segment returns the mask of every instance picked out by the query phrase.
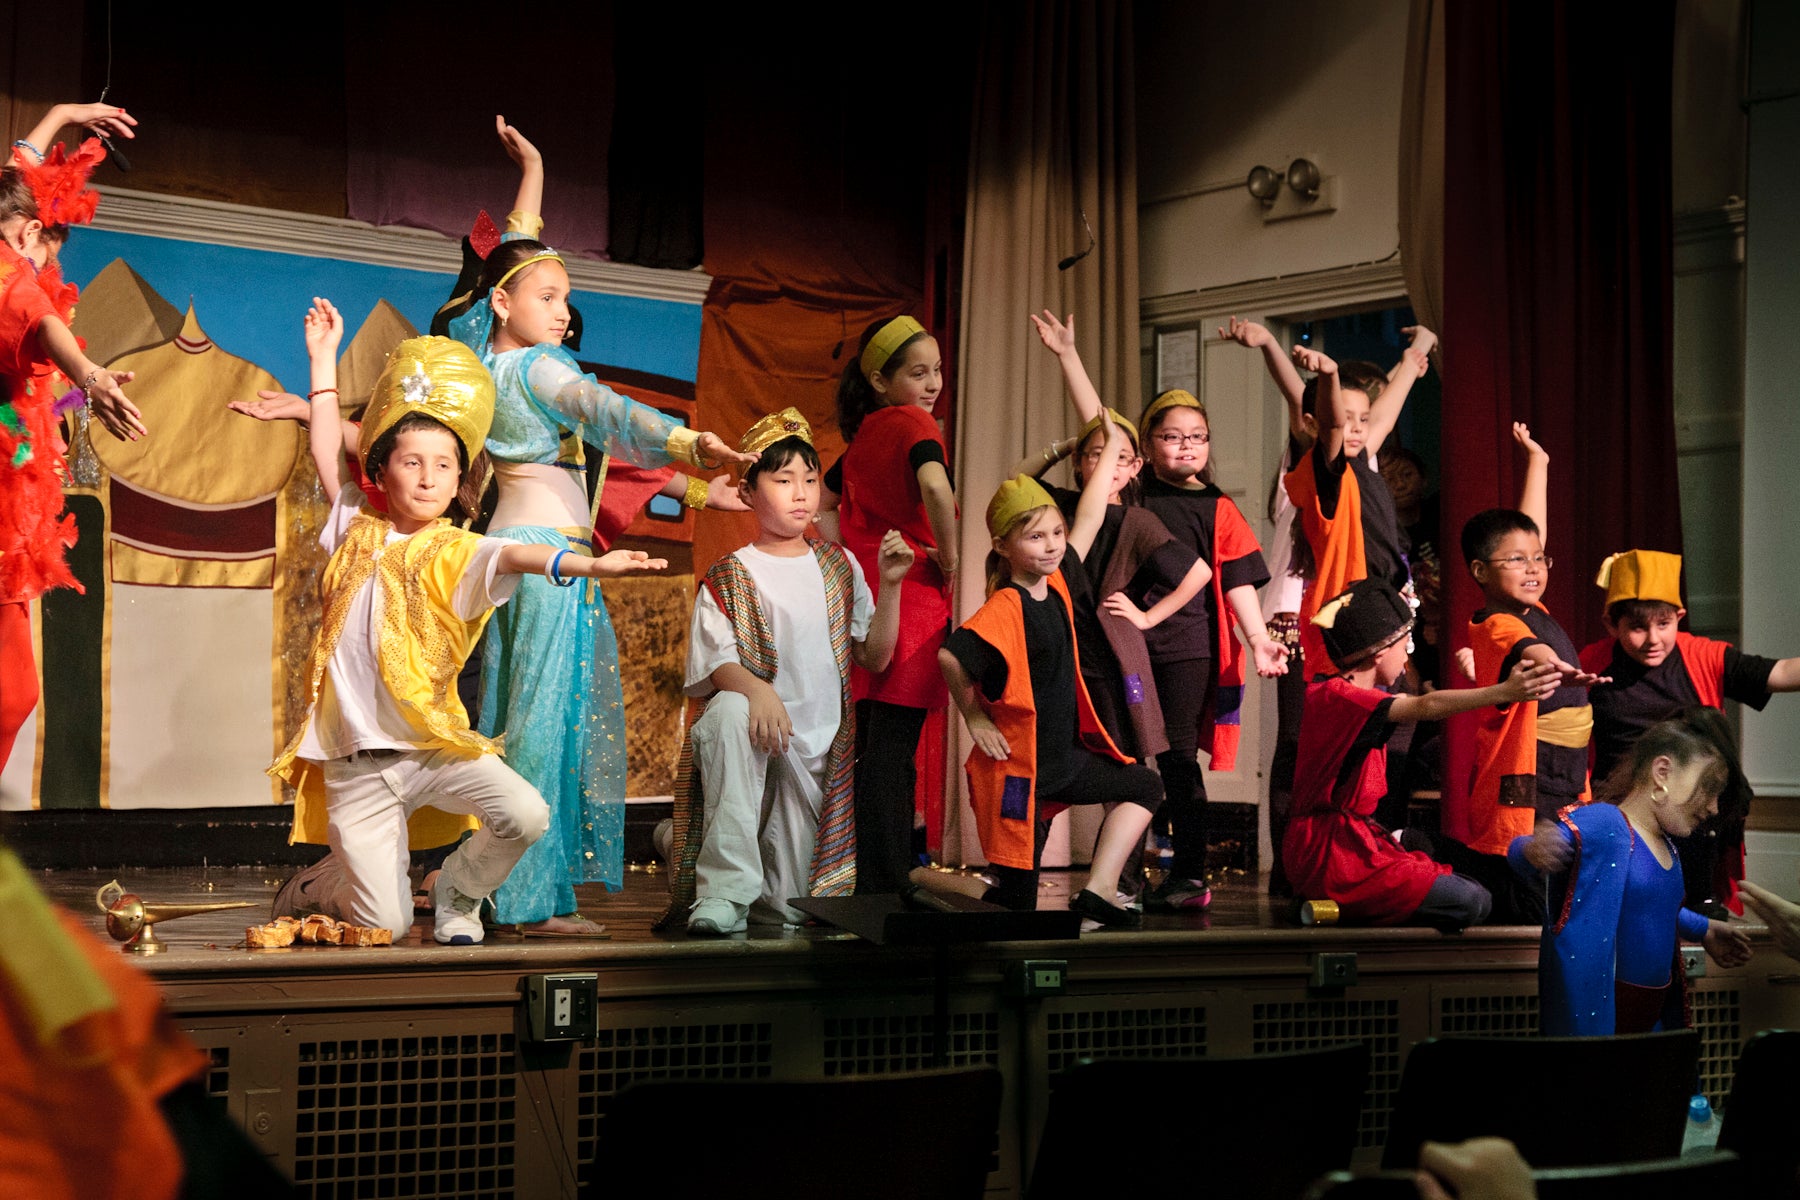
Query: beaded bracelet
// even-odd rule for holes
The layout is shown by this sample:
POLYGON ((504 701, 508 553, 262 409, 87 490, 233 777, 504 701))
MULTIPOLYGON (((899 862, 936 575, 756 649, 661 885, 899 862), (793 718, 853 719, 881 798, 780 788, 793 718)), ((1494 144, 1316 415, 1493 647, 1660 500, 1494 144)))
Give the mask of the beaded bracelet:
POLYGON ((41 161, 46 157, 43 151, 41 150, 28 140, 24 139, 18 139, 12 142, 12 148, 21 148, 29 150, 41 161))
POLYGON ((102 368, 95 368, 88 373, 80 386, 80 390, 91 400, 91 389, 102 368))

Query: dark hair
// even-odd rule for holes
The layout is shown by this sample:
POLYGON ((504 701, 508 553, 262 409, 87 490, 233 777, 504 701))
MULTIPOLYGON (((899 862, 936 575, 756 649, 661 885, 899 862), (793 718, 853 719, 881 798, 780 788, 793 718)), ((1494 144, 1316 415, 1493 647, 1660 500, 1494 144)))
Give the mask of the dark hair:
MULTIPOLYGON (((869 413, 882 406, 880 399, 862 370, 861 355, 876 333, 895 318, 882 318, 870 324, 859 338, 857 352, 842 371, 836 397, 839 432, 847 444, 853 439, 862 421, 869 413)), ((897 347, 879 373, 886 375, 888 366, 901 362, 914 344, 932 336, 928 330, 922 330, 897 347)))
POLYGON ((1713 761, 1699 781, 1698 787, 1719 793, 1719 822, 1724 829, 1740 829, 1747 813, 1749 793, 1730 726, 1721 712, 1706 706, 1692 706, 1646 730, 1595 789, 1595 800, 1619 804, 1649 772, 1656 757, 1667 756, 1682 767, 1707 758, 1713 761))
POLYGON ((819 471, 821 461, 815 447, 805 439, 792 434, 773 443, 762 451, 757 461, 746 469, 743 476, 743 483, 753 489, 759 476, 763 471, 776 471, 786 466, 794 459, 798 457, 808 470, 819 471))
POLYGON ((459 479, 468 472, 469 462, 467 451, 460 437, 443 422, 424 413, 414 412, 407 414, 377 437, 364 459, 365 473, 372 483, 378 482, 395 448, 399 434, 416 430, 435 429, 450 434, 456 447, 459 472, 459 479))
POLYGON ((1522 532, 1541 536, 1541 531, 1533 519, 1523 512, 1514 509, 1492 508, 1475 514, 1463 526, 1460 541, 1464 561, 1469 564, 1487 559, 1501 540, 1513 532, 1522 532))
MULTIPOLYGON (((463 241, 463 264, 449 301, 434 314, 428 331, 434 336, 450 336, 449 327, 451 321, 466 313, 478 303, 486 303, 496 281, 517 265, 536 255, 553 251, 542 242, 532 239, 515 239, 502 242, 493 249, 486 260, 481 260, 465 235, 463 241)), ((570 303, 568 327, 561 344, 569 350, 579 350, 582 330, 582 319, 577 308, 570 303)))
POLYGON ((1427 466, 1423 459, 1416 453, 1404 447, 1384 445, 1380 455, 1381 461, 1384 466, 1390 462, 1405 462, 1410 464, 1420 473, 1422 481, 1427 474, 1427 466))
POLYGON ((1664 618, 1675 617, 1679 610, 1677 606, 1666 601, 1634 598, 1617 601, 1607 608, 1607 617, 1615 624, 1632 624, 1646 626, 1664 618))
MULTIPOLYGON (((1161 426, 1168 416, 1178 409, 1186 409, 1197 413, 1205 424, 1210 438, 1210 417, 1203 405, 1197 407, 1183 404, 1167 406, 1153 413, 1142 429, 1142 436, 1146 442, 1153 438, 1157 429, 1161 426)), ((1209 441, 1209 451, 1205 465, 1195 476, 1202 485, 1210 486, 1215 480, 1214 463, 1209 441)))
MULTIPOLYGON (((1075 474, 1078 486, 1084 486, 1085 472, 1081 458, 1087 441, 1096 436, 1100 437, 1102 449, 1105 445, 1104 426, 1097 426, 1092 432, 1082 437, 1075 450, 1076 459, 1075 474)), ((1119 498, 1121 504, 1127 506, 1142 506, 1142 484, 1140 475, 1134 475, 1120 491, 1119 498)), ((1141 457, 1141 451, 1136 440, 1129 431, 1122 428, 1134 456, 1141 457)))

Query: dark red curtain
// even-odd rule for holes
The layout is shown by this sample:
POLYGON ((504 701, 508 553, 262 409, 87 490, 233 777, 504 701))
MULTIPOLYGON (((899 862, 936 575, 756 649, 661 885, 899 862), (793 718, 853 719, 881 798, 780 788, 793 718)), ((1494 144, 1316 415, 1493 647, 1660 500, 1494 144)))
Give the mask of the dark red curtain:
MULTIPOLYGON (((1673 0, 1653 0, 1629 11, 1564 0, 1549 3, 1447 5, 1443 496, 1445 542, 1452 547, 1466 518, 1485 507, 1517 505, 1522 464, 1510 438, 1511 421, 1525 420, 1551 456, 1547 548, 1555 560, 1544 603, 1580 646, 1603 635, 1594 573, 1604 555, 1627 548, 1681 549, 1672 399, 1671 118, 1673 0)), ((1453 721, 1445 759, 1446 829, 1457 834, 1472 755, 1469 723, 1453 721)), ((1483 601, 1467 570, 1447 569, 1446 610, 1451 645, 1466 645, 1466 619, 1483 601)))

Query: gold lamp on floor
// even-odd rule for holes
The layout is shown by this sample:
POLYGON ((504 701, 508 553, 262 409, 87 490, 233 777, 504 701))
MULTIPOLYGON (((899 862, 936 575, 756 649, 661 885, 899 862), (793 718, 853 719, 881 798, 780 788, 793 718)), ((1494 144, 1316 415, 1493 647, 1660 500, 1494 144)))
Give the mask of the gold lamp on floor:
POLYGON ((164 921, 200 914, 254 906, 248 901, 179 904, 152 904, 125 890, 115 879, 100 889, 96 897, 97 906, 106 916, 107 931, 113 939, 124 943, 121 949, 123 953, 160 954, 167 946, 155 936, 154 926, 164 921))

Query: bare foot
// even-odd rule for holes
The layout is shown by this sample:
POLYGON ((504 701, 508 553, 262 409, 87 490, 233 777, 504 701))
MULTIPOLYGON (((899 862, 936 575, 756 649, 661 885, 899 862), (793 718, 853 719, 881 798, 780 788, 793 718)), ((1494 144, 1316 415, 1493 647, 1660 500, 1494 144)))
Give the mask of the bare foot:
POLYGON ((521 926, 522 931, 528 933, 534 932, 561 935, 589 936, 601 934, 606 931, 605 925, 589 920, 577 913, 555 916, 536 922, 521 926))

